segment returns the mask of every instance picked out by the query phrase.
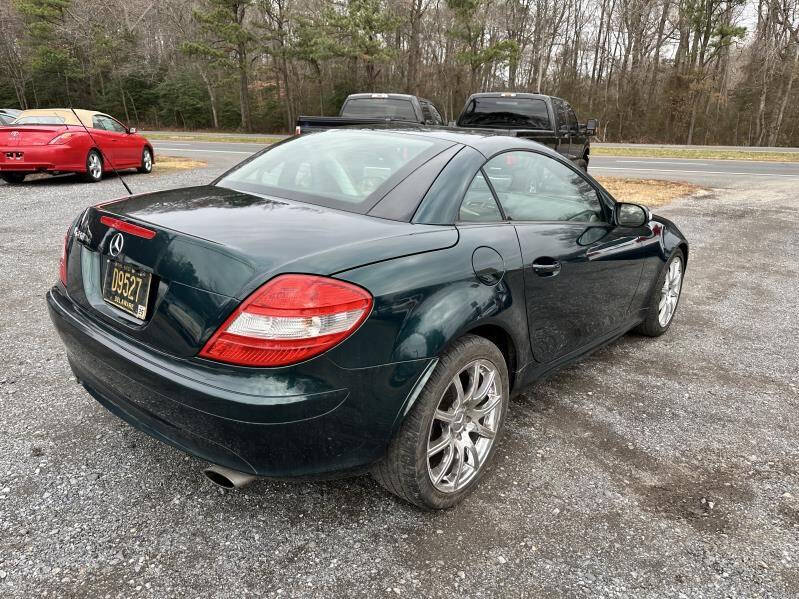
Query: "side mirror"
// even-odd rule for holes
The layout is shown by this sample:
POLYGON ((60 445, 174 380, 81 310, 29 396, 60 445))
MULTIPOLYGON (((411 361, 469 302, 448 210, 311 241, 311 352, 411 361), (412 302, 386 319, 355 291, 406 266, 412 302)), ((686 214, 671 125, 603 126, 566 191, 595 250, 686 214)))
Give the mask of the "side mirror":
POLYGON ((586 128, 585 131, 586 135, 591 136, 595 135, 598 127, 598 123, 597 119, 589 119, 586 124, 586 128))
POLYGON ((615 208, 616 218, 616 222, 619 226, 630 227, 639 227, 645 225, 650 219, 650 213, 648 209, 638 204, 626 203, 618 203, 615 208))
POLYGON ((137 133, 137 129, 134 127, 132 127, 128 129, 128 133, 131 134, 135 134, 137 133))

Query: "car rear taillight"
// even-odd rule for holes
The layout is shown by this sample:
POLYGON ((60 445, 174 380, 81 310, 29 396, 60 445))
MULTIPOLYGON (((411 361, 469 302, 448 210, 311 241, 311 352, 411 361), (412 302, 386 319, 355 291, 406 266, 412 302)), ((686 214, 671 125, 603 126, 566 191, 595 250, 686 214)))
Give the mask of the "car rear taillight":
POLYGON ((47 143, 50 145, 58 145, 66 143, 69 139, 80 134, 76 132, 65 132, 55 137, 47 143))
POLYGON ((199 354, 203 358, 244 366, 282 366, 306 360, 331 348, 353 333, 369 314, 373 303, 372 295, 361 287, 336 279, 313 275, 287 274, 276 277, 258 289, 245 300, 208 341, 199 354))
POLYGON ((295 135, 300 135, 301 133, 301 127, 299 126, 295 126, 295 135))
POLYGON ((102 224, 120 231, 149 240, 155 237, 156 232, 152 230, 108 216, 101 216, 100 221, 102 224))
POLYGON ((61 256, 59 262, 59 275, 61 283, 66 287, 67 283, 67 255, 69 239, 71 228, 71 226, 64 237, 61 256))

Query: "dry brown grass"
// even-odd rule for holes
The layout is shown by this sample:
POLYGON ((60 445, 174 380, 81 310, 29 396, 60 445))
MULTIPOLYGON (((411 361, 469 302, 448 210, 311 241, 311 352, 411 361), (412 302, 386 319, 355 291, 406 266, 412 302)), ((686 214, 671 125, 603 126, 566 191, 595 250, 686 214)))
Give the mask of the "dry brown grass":
POLYGON ((614 156, 660 158, 678 158, 716 160, 761 161, 771 162, 799 162, 799 152, 777 152, 742 150, 728 150, 696 148, 656 148, 591 146, 591 156, 614 156))
POLYGON ((641 204, 650 207, 662 206, 680 197, 692 195, 704 189, 700 186, 683 182, 676 182, 648 179, 635 179, 619 177, 600 176, 596 178, 613 196, 617 201, 641 204))
POLYGON ((188 170, 207 166, 207 162, 187 158, 176 156, 165 156, 159 154, 156 158, 154 165, 154 169, 159 172, 163 172, 177 170, 188 170))

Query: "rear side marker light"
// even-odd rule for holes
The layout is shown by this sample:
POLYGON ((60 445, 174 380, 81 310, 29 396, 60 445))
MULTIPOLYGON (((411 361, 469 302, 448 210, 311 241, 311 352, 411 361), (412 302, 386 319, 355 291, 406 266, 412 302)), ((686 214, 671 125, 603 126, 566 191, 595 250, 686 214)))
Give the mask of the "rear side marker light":
POLYGON ((284 366, 306 360, 332 348, 353 333, 369 315, 373 302, 371 294, 361 287, 336 279, 312 275, 288 274, 276 277, 255 291, 238 307, 209 340, 199 354, 202 358, 244 366, 284 366))
POLYGON ((64 237, 62 248, 61 256, 59 262, 59 277, 62 284, 66 287, 67 285, 67 270, 68 248, 69 238, 70 234, 70 230, 68 230, 64 237))
POLYGON ((156 235, 155 231, 130 223, 114 218, 106 216, 102 216, 100 220, 101 223, 116 230, 147 239, 152 239, 156 235))

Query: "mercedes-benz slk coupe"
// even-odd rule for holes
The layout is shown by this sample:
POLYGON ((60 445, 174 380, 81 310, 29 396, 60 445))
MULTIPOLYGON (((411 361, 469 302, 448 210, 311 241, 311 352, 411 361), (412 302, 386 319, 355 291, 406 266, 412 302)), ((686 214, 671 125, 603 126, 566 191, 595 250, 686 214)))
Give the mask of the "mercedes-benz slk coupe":
POLYGON ((420 130, 336 130, 288 139, 251 157, 208 185, 138 195, 88 208, 71 224, 64 240, 59 282, 46 294, 49 311, 77 380, 106 408, 149 435, 211 462, 215 481, 233 485, 252 477, 320 477, 370 471, 389 491, 423 508, 451 507, 473 490, 488 468, 509 412, 509 396, 542 376, 633 329, 650 337, 663 334, 675 317, 689 246, 675 225, 640 206, 616 202, 597 182, 551 150, 521 138, 420 130))
POLYGON ((133 128, 129 128, 110 116, 99 112, 79 109, 37 109, 24 111, 9 125, 0 127, 0 178, 11 184, 22 183, 27 175, 41 172, 50 174, 79 173, 87 182, 99 182, 106 171, 135 168, 142 173, 151 173, 154 161, 154 153, 151 143, 133 128))

